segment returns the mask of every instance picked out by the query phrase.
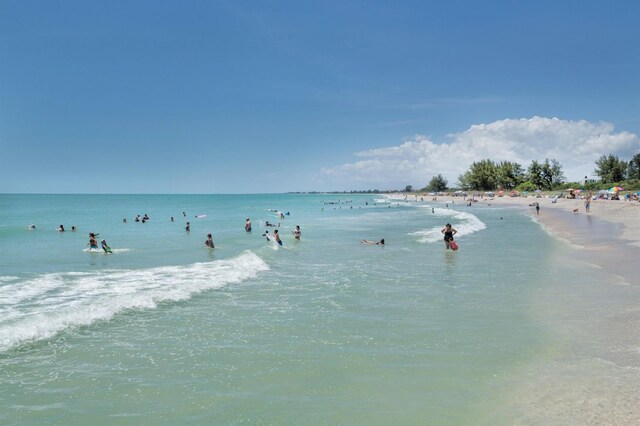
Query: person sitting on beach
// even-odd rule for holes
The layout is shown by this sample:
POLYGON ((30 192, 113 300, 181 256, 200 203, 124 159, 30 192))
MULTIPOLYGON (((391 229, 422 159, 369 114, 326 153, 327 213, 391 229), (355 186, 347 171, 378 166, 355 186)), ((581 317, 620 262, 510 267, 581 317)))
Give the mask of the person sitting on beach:
POLYGON ((370 240, 365 240, 367 239, 361 240, 362 245, 363 244, 372 245, 385 245, 385 241, 383 237, 379 242, 372 241, 370 240))
POLYGON ((206 246, 213 249, 215 246, 212 238, 212 234, 209 233, 207 236, 207 240, 205 242, 205 246, 206 246))
POLYGON ((447 223, 443 229, 441 231, 442 234, 444 234, 444 238, 445 246, 446 249, 450 249, 450 243, 454 241, 454 236, 458 231, 452 227, 451 223, 447 223))
POLYGON ((300 227, 299 225, 296 225, 296 227, 292 232, 296 240, 300 240, 301 236, 301 232, 300 227))
POLYGON ((64 226, 61 224, 57 230, 59 232, 65 232, 64 226))
POLYGON ((252 231, 252 227, 250 218, 246 218, 245 225, 245 231, 248 233, 252 231))

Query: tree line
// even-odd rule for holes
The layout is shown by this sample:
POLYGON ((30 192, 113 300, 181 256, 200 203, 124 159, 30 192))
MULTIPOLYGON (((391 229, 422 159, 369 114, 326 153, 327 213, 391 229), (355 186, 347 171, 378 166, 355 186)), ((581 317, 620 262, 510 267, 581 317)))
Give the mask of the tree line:
MULTIPOLYGON (((571 186, 579 186, 577 182, 566 182, 562 166, 556 159, 545 159, 543 163, 534 159, 526 170, 519 163, 507 161, 495 162, 489 159, 485 159, 472 163, 467 171, 458 176, 457 188, 464 190, 473 190, 486 191, 500 189, 507 191, 511 190, 524 191, 565 189, 571 186)), ((595 163, 594 175, 601 177, 599 182, 585 182, 583 186, 587 189, 599 189, 605 186, 616 184, 628 188, 640 188, 640 153, 636 153, 628 162, 611 154, 601 156, 595 163)), ((442 175, 434 176, 424 189, 430 192, 442 192, 449 189, 448 182, 442 175)))

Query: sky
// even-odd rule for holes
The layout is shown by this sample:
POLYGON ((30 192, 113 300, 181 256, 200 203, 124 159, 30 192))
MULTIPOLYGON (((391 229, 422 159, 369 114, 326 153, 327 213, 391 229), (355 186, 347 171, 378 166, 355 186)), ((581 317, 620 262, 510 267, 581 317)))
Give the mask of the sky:
POLYGON ((0 0, 0 193, 274 193, 278 192, 422 188, 436 175, 442 174, 452 187, 475 160, 516 161, 526 168, 532 160, 557 159, 571 182, 593 175, 595 159, 611 153, 627 160, 640 151, 640 2, 634 1, 355 1, 351 0, 323 1, 28 1, 0 0))

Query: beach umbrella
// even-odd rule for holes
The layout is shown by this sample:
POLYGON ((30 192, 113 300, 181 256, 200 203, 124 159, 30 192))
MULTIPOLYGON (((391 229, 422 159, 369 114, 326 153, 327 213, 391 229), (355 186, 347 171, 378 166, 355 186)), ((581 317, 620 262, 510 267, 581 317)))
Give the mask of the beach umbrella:
POLYGON ((537 193, 543 192, 539 189, 535 190, 536 194, 537 193))
POLYGON ((616 193, 624 189, 624 188, 617 186, 615 186, 611 188, 607 191, 614 193, 616 193))

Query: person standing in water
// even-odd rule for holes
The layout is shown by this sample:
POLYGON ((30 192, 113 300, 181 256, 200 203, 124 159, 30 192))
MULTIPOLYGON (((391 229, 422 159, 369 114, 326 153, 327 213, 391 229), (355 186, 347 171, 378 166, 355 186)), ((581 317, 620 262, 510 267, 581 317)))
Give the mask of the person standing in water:
POLYGON ((186 224, 185 228, 186 232, 190 232, 190 222, 186 222, 186 224))
POLYGON ((277 243, 281 246, 283 245, 283 243, 280 237, 277 229, 275 230, 274 231, 274 238, 277 243))
POLYGON ((452 227, 450 223, 447 223, 443 229, 441 231, 442 234, 444 234, 444 238, 445 246, 446 249, 450 249, 450 243, 454 241, 454 236, 458 231, 452 227))
POLYGON ((245 227, 245 231, 248 233, 252 231, 252 227, 250 218, 246 218, 245 227))
POLYGON ((88 244, 90 249, 98 249, 97 241, 95 233, 89 233, 89 242, 88 244))
POLYGON ((298 240, 300 240, 301 236, 301 230, 299 225, 296 225, 296 228, 292 231, 295 239, 298 240))
POLYGON ((101 242, 101 246, 105 253, 112 253, 112 251, 108 244, 107 243, 105 239, 102 239, 101 242))
POLYGON ((209 233, 207 236, 207 240, 205 242, 205 246, 206 246, 213 249, 215 246, 212 238, 212 234, 209 233))

